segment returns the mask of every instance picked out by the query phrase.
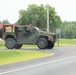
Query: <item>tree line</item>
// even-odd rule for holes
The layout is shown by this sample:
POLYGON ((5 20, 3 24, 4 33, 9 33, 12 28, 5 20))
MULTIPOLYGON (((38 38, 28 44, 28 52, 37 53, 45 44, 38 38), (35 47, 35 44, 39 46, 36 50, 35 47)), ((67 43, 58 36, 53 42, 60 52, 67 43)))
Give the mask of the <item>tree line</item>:
POLYGON ((1 23, 4 24, 10 24, 10 22, 6 19, 1 21, 0 20, 0 25, 1 23))
POLYGON ((76 21, 71 21, 73 22, 69 21, 70 22, 64 21, 62 24, 61 29, 60 27, 61 33, 61 38, 74 39, 76 38, 76 21))

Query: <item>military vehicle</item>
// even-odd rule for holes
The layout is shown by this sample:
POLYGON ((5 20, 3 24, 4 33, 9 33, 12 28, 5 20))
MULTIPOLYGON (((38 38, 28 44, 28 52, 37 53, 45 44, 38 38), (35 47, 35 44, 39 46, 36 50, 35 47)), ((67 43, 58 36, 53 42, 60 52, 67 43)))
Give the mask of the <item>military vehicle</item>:
POLYGON ((34 45, 32 44, 36 45, 41 49, 47 49, 45 48, 50 49, 52 49, 54 46, 56 39, 56 35, 51 33, 51 32, 42 31, 42 30, 37 27, 30 26, 26 25, 22 26, 4 26, 4 27, 0 29, 0 38, 4 40, 5 42, 5 46, 9 49, 14 49, 12 48, 19 49, 21 48, 23 44, 29 44, 32 45, 30 44, 34 45))

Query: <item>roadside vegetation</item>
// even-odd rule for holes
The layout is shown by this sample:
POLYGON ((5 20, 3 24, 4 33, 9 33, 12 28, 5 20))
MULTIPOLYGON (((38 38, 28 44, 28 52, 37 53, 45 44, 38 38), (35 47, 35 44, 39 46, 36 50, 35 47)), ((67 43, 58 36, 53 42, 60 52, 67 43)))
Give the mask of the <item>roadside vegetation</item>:
POLYGON ((74 46, 76 45, 76 39, 58 39, 55 44, 56 48, 57 46, 61 47, 74 46))
POLYGON ((68 44, 66 45, 76 45, 76 39, 61 39, 57 40, 56 43, 57 45, 59 40, 59 44, 61 45, 65 44, 64 45, 68 44))
POLYGON ((24 61, 38 58, 49 56, 51 56, 51 54, 39 51, 31 50, 0 50, 0 65, 2 65, 12 63, 24 61))
POLYGON ((4 47, 4 45, 5 45, 3 40, 0 40, 0 47, 4 47))

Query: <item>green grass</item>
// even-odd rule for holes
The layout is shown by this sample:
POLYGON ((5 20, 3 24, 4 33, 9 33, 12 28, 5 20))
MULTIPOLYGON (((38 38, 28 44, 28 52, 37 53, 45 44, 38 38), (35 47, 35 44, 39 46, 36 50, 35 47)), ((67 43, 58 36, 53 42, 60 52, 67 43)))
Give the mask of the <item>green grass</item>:
MULTIPOLYGON (((71 44, 76 45, 76 39, 59 39, 59 44, 71 44)), ((57 42, 55 43, 58 43, 58 39, 57 42)))
POLYGON ((0 40, 0 47, 4 47, 5 43, 3 40, 0 40))
POLYGON ((47 56, 51 56, 52 54, 51 52, 50 54, 48 53, 38 51, 30 50, 0 50, 0 65, 2 65, 12 63, 23 61, 34 59, 43 57, 47 56))

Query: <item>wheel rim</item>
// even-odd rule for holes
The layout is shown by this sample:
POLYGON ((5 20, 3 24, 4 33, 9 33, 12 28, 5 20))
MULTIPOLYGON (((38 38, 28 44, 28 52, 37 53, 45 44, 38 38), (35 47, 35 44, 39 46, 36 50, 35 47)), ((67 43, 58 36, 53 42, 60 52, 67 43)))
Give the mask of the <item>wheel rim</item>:
POLYGON ((7 46, 12 47, 13 45, 12 41, 8 41, 7 44, 7 46))
POLYGON ((39 47, 42 48, 45 46, 44 42, 42 41, 39 42, 39 47))
POLYGON ((5 44, 8 49, 13 49, 16 43, 14 39, 8 38, 10 39, 7 39, 5 44))

